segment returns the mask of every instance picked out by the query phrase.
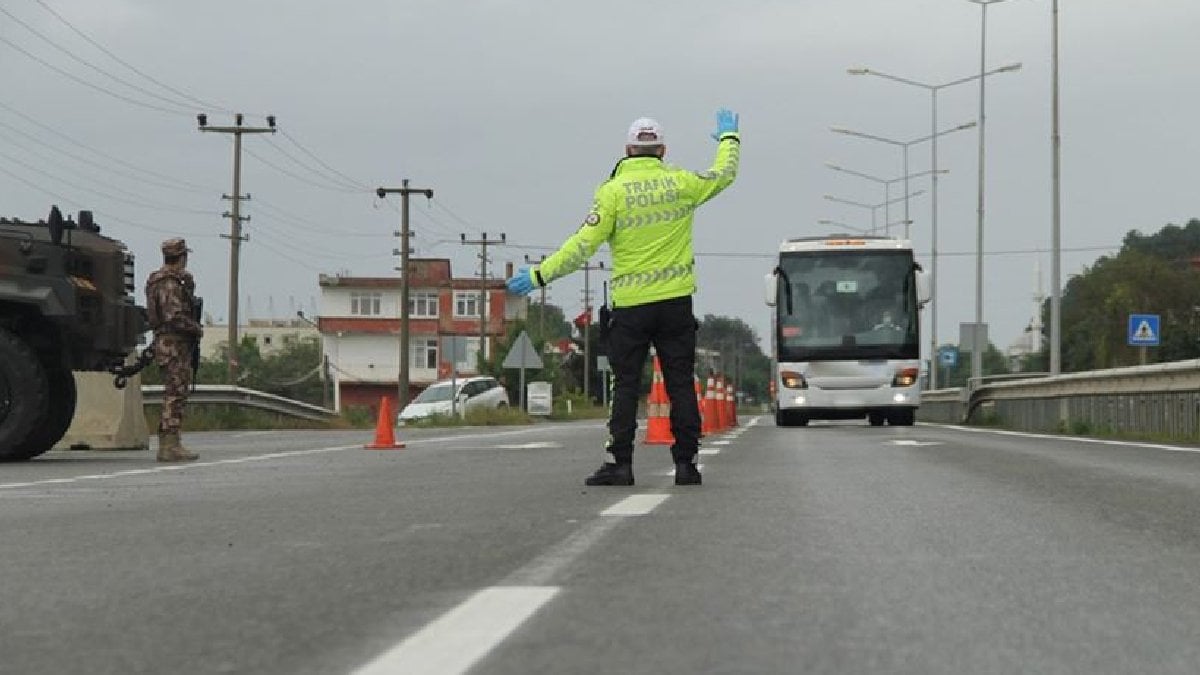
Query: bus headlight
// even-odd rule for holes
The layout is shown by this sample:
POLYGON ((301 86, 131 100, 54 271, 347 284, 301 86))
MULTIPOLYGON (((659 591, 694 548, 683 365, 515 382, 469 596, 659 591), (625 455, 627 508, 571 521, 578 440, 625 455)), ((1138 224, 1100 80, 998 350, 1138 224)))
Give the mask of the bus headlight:
POLYGON ((919 375, 919 369, 915 367, 901 368, 896 372, 892 384, 893 387, 907 387, 912 386, 916 382, 919 375))
POLYGON ((782 371, 780 374, 783 386, 792 389, 807 389, 807 383, 804 378, 800 373, 793 371, 782 371))

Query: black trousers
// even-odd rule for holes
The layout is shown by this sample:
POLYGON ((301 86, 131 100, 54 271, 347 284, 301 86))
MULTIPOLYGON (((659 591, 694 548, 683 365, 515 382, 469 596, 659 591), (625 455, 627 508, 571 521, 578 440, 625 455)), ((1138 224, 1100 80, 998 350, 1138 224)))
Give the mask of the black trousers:
POLYGON ((694 386, 694 380, 697 322, 694 316, 691 295, 632 307, 613 309, 608 338, 608 357, 614 375, 613 404, 609 427, 610 432, 609 451, 617 463, 631 463, 641 385, 641 377, 650 346, 654 347, 659 358, 670 403, 670 425, 675 441, 670 450, 675 462, 692 461, 698 449, 701 421, 694 386))

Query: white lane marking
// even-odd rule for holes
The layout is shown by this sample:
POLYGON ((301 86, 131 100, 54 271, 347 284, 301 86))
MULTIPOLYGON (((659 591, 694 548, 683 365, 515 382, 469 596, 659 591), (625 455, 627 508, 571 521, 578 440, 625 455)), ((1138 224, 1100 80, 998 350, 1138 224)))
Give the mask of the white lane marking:
POLYGON ((560 591, 558 587, 492 587, 480 591, 418 632, 356 671, 354 675, 393 675, 399 673, 459 674, 468 670, 560 591))
POLYGON ((698 454, 703 455, 716 455, 721 452, 721 448, 707 448, 699 450, 698 454))
POLYGON ((726 446, 730 445, 730 441, 728 440, 722 440, 720 441, 715 441, 711 443, 711 445, 716 446, 726 446))
POLYGON ((925 423, 930 426, 977 433, 985 433, 1061 441, 1067 441, 1105 445, 1146 448, 1177 452, 1200 453, 1200 448, 1186 447, 1140 442, 1087 438, 1006 430, 988 429, 979 429, 956 425, 948 425, 925 423))
POLYGON ((144 469, 122 471, 106 474, 98 474, 66 478, 59 478, 19 483, 0 484, 0 489, 10 489, 59 484, 68 484, 86 480, 98 480, 133 475, 161 473, 206 467, 226 465, 280 458, 333 452, 359 448, 359 445, 351 445, 284 452, 233 459, 162 466, 144 469))
POLYGON ((895 445, 904 446, 929 446, 942 445, 942 442, 932 441, 907 440, 903 439, 898 439, 896 440, 891 440, 890 443, 895 445))
MULTIPOLYGON (((0 483, 0 490, 33 487, 42 485, 69 484, 85 480, 99 480, 125 476, 152 474, 189 469, 236 464, 356 449, 362 449, 361 445, 351 445, 292 451, 288 451, 220 460, 161 466, 150 468, 118 471, 113 473, 64 478, 58 478, 16 483, 0 483)), ((546 429, 539 427, 503 432, 494 432, 483 435, 462 435, 417 439, 408 443, 418 445, 427 442, 443 442, 475 438, 526 434, 546 429)))
MULTIPOLYGON (((489 432, 485 434, 461 434, 453 436, 426 438, 406 439, 405 442, 411 445, 429 442, 449 442, 463 440, 476 440, 504 436, 521 435, 549 430, 544 427, 538 426, 531 428, 521 429, 513 431, 495 432, 489 432)), ((591 425, 587 428, 592 428, 596 425, 591 425)))
POLYGON ((670 495, 660 494, 641 494, 628 497, 602 512, 600 516, 640 516, 648 514, 655 508, 667 500, 670 495))
POLYGON ((622 519, 612 518, 597 518, 587 524, 581 529, 516 571, 500 582, 499 586, 548 586, 559 571, 580 557, 609 531, 621 523, 622 519))
POLYGON ((516 444, 507 444, 491 446, 500 449, 530 449, 553 448, 560 448, 563 446, 559 443, 551 442, 530 442, 532 443, 516 444))

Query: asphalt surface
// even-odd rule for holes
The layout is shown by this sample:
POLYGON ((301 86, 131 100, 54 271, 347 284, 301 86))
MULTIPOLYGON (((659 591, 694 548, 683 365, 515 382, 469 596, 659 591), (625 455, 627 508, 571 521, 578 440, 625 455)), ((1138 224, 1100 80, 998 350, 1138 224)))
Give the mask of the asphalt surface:
POLYGON ((674 487, 666 447, 638 447, 634 488, 584 488, 581 479, 600 464, 604 428, 596 422, 479 429, 402 431, 403 450, 364 450, 369 432, 192 433, 184 439, 202 458, 191 465, 159 465, 150 452, 53 452, 26 464, 0 465, 0 672, 5 673, 972 673, 1195 673, 1200 663, 1200 454, 1194 448, 1095 442, 935 426, 895 428, 843 422, 780 430, 764 417, 704 442, 703 487, 674 487))

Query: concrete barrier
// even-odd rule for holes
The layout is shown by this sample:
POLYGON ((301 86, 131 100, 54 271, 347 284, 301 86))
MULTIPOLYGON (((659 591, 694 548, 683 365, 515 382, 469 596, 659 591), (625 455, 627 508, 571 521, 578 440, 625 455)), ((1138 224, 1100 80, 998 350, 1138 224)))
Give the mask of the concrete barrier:
POLYGON ((140 381, 140 377, 131 378, 123 390, 114 387, 112 374, 97 372, 74 372, 78 394, 76 411, 71 424, 62 440, 56 445, 55 449, 124 450, 149 448, 149 434, 144 414, 140 381))

